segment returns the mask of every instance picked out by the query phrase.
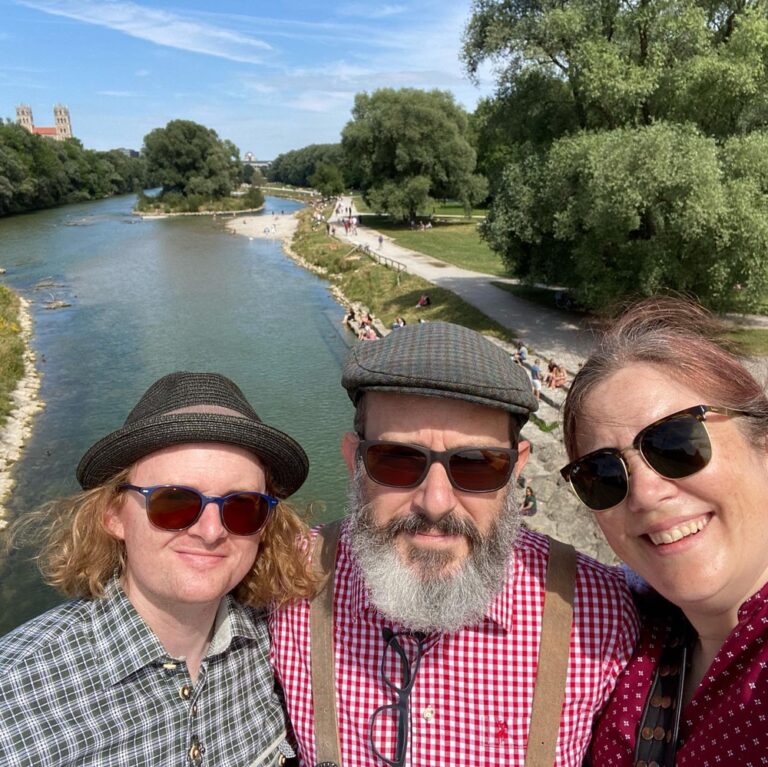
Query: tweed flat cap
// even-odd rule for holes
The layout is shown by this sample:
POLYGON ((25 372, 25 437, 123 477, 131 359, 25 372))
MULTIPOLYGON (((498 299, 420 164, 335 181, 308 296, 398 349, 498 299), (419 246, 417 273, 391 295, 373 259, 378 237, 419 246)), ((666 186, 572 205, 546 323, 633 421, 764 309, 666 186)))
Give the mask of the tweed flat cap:
POLYGON ((85 453, 76 470, 76 477, 84 489, 97 487, 144 456, 173 445, 198 442, 224 443, 243 448, 255 454, 267 467, 278 497, 288 497, 302 485, 308 474, 309 462, 303 448, 290 436, 262 422, 237 385, 223 375, 212 373, 175 372, 167 375, 152 384, 126 418, 123 426, 98 441, 85 453))
POLYGON ((522 426, 538 405, 529 378, 524 369, 513 362, 508 353, 476 332, 461 326, 444 322, 432 322, 404 326, 381 340, 360 342, 350 350, 343 370, 342 384, 355 404, 364 391, 380 391, 459 399, 505 410, 514 414, 522 426))

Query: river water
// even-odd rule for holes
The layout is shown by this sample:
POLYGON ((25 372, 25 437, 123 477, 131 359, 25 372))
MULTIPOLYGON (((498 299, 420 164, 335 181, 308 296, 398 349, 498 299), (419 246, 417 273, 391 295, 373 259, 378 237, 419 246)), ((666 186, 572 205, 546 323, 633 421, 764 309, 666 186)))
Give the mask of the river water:
MULTIPOLYGON (((327 284, 285 257, 278 242, 231 235, 208 217, 140 221, 131 216, 133 195, 0 220, 0 265, 7 269, 4 282, 30 300, 34 324, 33 344, 42 378, 40 395, 46 408, 36 416, 33 435, 14 471, 17 484, 8 506, 11 519, 49 499, 78 490, 73 470, 88 445, 120 425, 149 383, 173 369, 220 371, 239 384, 263 420, 287 431, 303 445, 312 462, 308 481, 293 500, 303 504, 317 501, 314 519, 328 520, 342 515, 346 472, 338 450, 342 432, 351 425, 353 410, 340 382, 341 364, 351 339, 341 328, 342 311, 327 293, 327 284), (71 302, 71 307, 47 311, 43 304, 52 298, 71 302)), ((59 601, 60 597, 42 584, 27 555, 17 553, 0 563, 0 635, 59 601)), ((297 202, 268 197, 263 216, 275 210, 295 211, 297 202)))

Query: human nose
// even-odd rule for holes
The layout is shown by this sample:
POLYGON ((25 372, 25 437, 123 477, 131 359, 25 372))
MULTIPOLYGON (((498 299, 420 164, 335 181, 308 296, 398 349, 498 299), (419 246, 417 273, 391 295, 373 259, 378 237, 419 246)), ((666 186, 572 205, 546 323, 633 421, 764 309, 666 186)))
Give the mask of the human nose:
POLYGON ((665 501, 675 496, 679 490, 675 481, 662 476, 651 467, 637 450, 631 449, 623 452, 628 474, 627 506, 630 511, 640 512, 655 508, 665 501))
POLYGON ((227 532, 222 523, 220 505, 215 501, 211 500, 206 503, 197 521, 189 529, 190 534, 194 535, 207 543, 213 543, 226 536, 227 532))
POLYGON ((455 492, 448 476, 446 467, 436 460, 430 467, 419 488, 419 495, 417 499, 421 512, 428 518, 437 520, 453 510, 456 504, 455 492))

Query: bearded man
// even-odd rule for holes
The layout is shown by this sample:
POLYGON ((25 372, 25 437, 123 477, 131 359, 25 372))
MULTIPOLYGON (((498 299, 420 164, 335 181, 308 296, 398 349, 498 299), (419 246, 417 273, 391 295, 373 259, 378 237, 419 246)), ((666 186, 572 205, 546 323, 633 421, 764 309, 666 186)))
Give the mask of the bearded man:
MULTIPOLYGON (((351 477, 347 515, 342 525, 331 581, 332 624, 325 665, 335 671, 325 699, 337 708, 338 757, 329 760, 317 722, 327 714, 323 697, 312 698, 312 685, 322 684, 310 654, 324 640, 310 629, 310 602, 298 600, 271 617, 273 666, 282 685, 303 764, 365 765, 482 767, 525 764, 537 672, 549 659, 539 655, 550 540, 520 527, 513 481, 527 460, 528 443, 520 441, 520 431, 537 404, 525 371, 500 348, 473 331, 446 322, 407 326, 381 340, 352 348, 341 380, 356 408, 354 431, 344 435, 341 449, 351 477)), ((592 720, 603 706, 632 650, 637 634, 636 616, 622 574, 580 555, 576 561, 572 627, 563 649, 564 700, 554 713, 554 765, 580 765, 589 739, 592 720)))

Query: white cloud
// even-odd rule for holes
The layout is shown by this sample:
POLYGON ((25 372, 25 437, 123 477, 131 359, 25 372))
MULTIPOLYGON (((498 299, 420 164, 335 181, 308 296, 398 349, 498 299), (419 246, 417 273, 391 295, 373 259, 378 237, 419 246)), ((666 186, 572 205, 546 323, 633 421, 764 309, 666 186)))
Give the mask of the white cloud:
POLYGON ((349 109, 353 103, 354 97, 354 92, 331 91, 307 91, 300 94, 295 98, 287 101, 286 106, 301 111, 320 113, 337 112, 341 109, 349 109))
POLYGON ((372 6, 371 4, 355 3, 349 3, 341 6, 336 9, 336 16, 342 17, 347 16, 354 16, 379 19, 403 14, 407 12, 408 8, 404 5, 394 5, 372 6))
POLYGON ((97 91, 97 95, 102 96, 121 98, 131 97, 135 97, 137 94, 131 91, 107 90, 101 90, 97 91))
POLYGON ((271 46, 262 40, 217 26, 189 19, 166 11, 151 9, 129 1, 109 0, 18 0, 19 4, 53 15, 61 16, 104 27, 167 47, 209 55, 234 61, 249 63, 260 63, 265 53, 272 50, 271 46))

